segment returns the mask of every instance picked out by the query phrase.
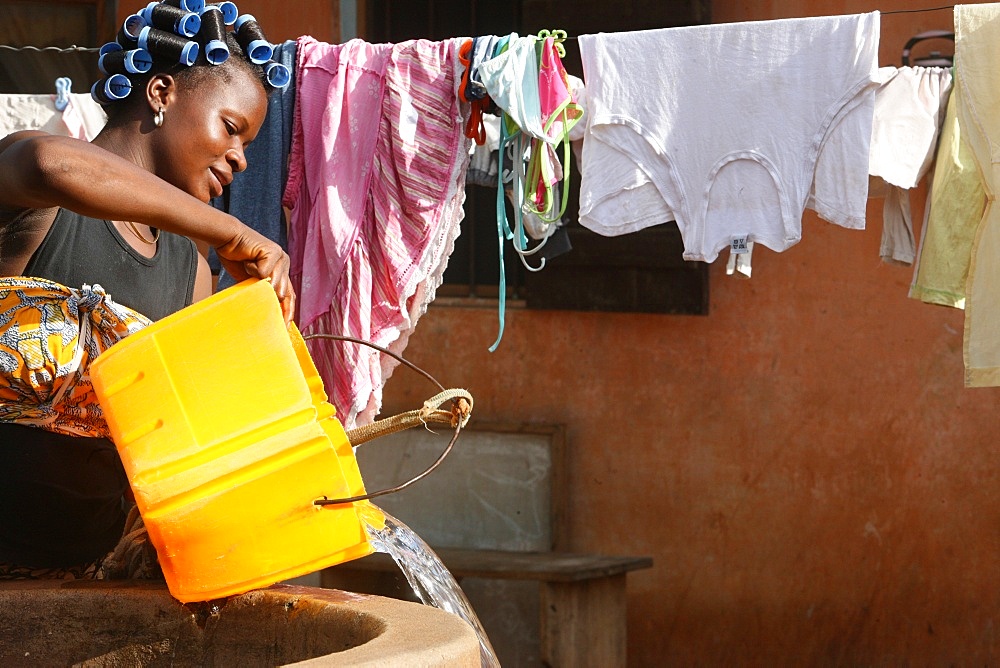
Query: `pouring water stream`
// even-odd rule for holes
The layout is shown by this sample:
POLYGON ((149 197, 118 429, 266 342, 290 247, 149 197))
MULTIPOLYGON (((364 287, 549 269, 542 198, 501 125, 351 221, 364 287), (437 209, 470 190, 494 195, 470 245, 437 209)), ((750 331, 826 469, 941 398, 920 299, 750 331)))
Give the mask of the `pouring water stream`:
POLYGON ((437 607, 460 617, 474 629, 479 639, 481 664, 485 668, 499 668, 499 662, 482 625, 467 598, 453 576, 444 565, 436 553, 411 529, 401 521, 379 508, 373 507, 359 513, 372 547, 377 551, 389 554, 404 574, 416 594, 423 604, 437 607))

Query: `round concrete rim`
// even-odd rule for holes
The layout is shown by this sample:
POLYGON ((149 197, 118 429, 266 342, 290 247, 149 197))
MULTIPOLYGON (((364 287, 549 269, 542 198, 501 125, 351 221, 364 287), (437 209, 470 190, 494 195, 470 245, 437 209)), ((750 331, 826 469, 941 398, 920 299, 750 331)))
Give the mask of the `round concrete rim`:
MULTIPOLYGON (((480 667, 479 641, 473 629, 461 619, 444 611, 415 603, 366 594, 360 594, 339 590, 287 585, 275 585, 266 589, 256 590, 228 599, 228 603, 251 605, 264 601, 285 605, 288 609, 305 604, 324 607, 337 606, 337 614, 355 614, 373 628, 378 628, 371 638, 356 647, 290 664, 296 666, 341 666, 345 667, 404 666, 480 667)), ((69 582, 37 580, 0 582, 0 606, 12 597, 37 596, 41 603, 51 603, 58 609, 60 603, 98 594, 106 596, 109 592, 125 597, 153 597, 158 601, 182 605, 170 596, 164 584, 141 581, 116 581, 112 582, 74 581, 69 582)))

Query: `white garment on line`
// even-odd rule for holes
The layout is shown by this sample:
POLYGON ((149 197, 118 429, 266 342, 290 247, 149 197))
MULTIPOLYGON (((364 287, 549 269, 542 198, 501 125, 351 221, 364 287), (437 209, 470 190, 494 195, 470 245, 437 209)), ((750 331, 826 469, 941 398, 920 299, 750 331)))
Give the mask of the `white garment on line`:
POLYGON ((952 82, 951 70, 947 68, 905 67, 885 67, 878 70, 881 83, 876 92, 870 156, 869 174, 883 178, 888 184, 907 189, 915 187, 931 165, 952 82))
POLYGON ((909 190, 886 184, 885 189, 885 197, 883 207, 883 229, 880 250, 880 257, 884 262, 911 265, 916 257, 916 247, 913 232, 912 217, 909 190))
POLYGON ((69 103, 63 114, 63 121, 72 136, 79 139, 93 140, 100 132, 107 123, 107 116, 103 108, 94 100, 90 94, 72 93, 69 97, 69 103))
POLYGON ((951 68, 903 67, 884 67, 879 70, 880 87, 876 90, 869 173, 884 180, 883 229, 880 256, 885 261, 912 264, 916 254, 908 189, 915 187, 928 171, 933 161, 939 132, 952 85, 951 68))
POLYGON ((106 116, 102 108, 87 94, 69 94, 69 103, 64 111, 58 111, 54 106, 55 95, 41 94, 0 94, 0 139, 12 133, 27 130, 41 130, 51 134, 89 140, 93 139, 100 131, 106 123, 106 116))
POLYGON ((539 90, 539 77, 538 62, 535 51, 537 37, 518 37, 515 33, 510 36, 507 50, 495 57, 480 64, 477 72, 489 94, 496 104, 507 113, 524 133, 547 142, 553 141, 545 131, 542 123, 539 90))
POLYGON ((876 84, 879 13, 712 25, 579 36, 590 116, 583 148, 580 223, 604 235, 620 235, 676 219, 684 240, 684 259, 711 261, 734 240, 753 241, 780 252, 801 240, 801 216, 807 205, 828 221, 849 228, 864 229, 868 179, 868 161, 876 84))

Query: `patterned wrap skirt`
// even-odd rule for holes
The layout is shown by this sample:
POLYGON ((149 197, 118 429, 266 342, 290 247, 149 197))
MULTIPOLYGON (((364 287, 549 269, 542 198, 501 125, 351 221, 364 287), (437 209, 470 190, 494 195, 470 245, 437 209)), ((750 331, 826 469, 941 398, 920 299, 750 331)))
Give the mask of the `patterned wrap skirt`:
POLYGON ((115 343, 149 325, 151 321, 135 311, 113 301, 100 285, 85 285, 77 290, 48 280, 28 277, 2 277, 0 281, 0 421, 30 425, 66 435, 109 438, 109 431, 92 386, 89 371, 90 363, 115 343))

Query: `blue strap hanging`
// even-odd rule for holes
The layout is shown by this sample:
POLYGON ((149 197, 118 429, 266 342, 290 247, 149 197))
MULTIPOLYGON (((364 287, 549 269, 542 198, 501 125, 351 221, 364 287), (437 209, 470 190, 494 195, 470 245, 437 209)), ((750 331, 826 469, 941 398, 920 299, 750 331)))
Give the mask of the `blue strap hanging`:
POLYGON ((506 282, 504 252, 505 238, 512 238, 513 234, 508 225, 506 214, 506 207, 504 195, 504 157, 508 144, 514 136, 520 136, 520 130, 513 135, 508 135, 505 119, 501 116, 499 145, 498 186, 496 205, 497 223, 499 254, 499 277, 498 310, 499 328, 498 335, 494 343, 488 348, 489 352, 495 352, 503 336, 505 324, 505 310, 506 282))

